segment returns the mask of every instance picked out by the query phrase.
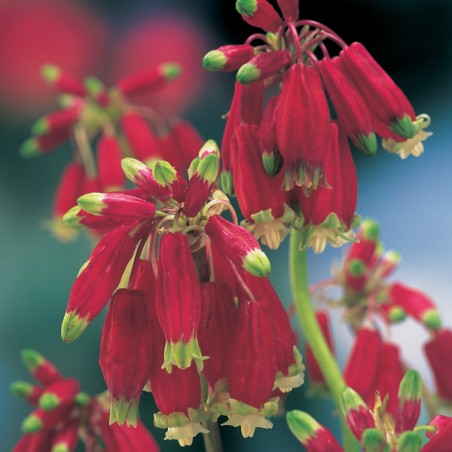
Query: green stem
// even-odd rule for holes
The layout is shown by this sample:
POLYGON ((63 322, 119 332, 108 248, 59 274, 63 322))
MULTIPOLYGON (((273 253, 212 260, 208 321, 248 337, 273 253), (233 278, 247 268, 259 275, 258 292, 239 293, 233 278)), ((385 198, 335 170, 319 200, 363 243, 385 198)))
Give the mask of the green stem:
POLYGON ((299 250, 300 232, 292 229, 290 236, 290 252, 289 256, 290 278, 294 302, 297 314, 304 336, 314 355, 325 378, 328 387, 335 402, 341 423, 343 443, 344 449, 348 452, 358 451, 358 445, 356 440, 351 433, 346 424, 341 407, 341 398, 343 389, 346 385, 344 381, 340 370, 325 340, 316 318, 312 304, 309 286, 307 268, 307 258, 306 251, 299 250))

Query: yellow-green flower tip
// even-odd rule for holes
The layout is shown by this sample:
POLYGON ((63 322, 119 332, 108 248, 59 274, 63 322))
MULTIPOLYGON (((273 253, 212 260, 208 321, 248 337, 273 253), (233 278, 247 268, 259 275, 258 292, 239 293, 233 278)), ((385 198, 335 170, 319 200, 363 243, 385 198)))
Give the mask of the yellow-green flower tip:
POLYGON ((110 415, 109 422, 111 426, 115 422, 122 426, 125 422, 127 426, 131 425, 135 427, 137 426, 138 401, 134 400, 127 400, 123 397, 117 399, 112 399, 110 409, 110 415))
POLYGON ((30 138, 24 142, 21 146, 19 150, 20 153, 22 157, 27 158, 31 158, 36 156, 40 154, 40 150, 35 139, 34 138, 30 138))
POLYGON ((31 384, 27 382, 17 381, 18 382, 13 382, 10 386, 10 390, 13 395, 17 397, 19 397, 25 399, 32 393, 33 389, 31 384))
POLYGON ((269 259, 262 250, 258 249, 254 249, 249 252, 243 259, 243 268, 249 273, 255 276, 262 277, 267 277, 270 273, 271 269, 271 265, 269 259))
POLYGON ((175 168, 168 162, 164 160, 158 160, 153 163, 152 168, 154 178, 158 184, 165 187, 169 186, 176 180, 177 176, 177 172, 175 168))
POLYGON ((81 209, 79 206, 74 206, 74 207, 67 211, 63 216, 62 221, 65 226, 72 228, 78 228, 81 226, 80 222, 80 218, 78 215, 81 209))
POLYGON ((45 411, 51 411, 60 405, 61 401, 56 395, 51 393, 46 393, 48 394, 43 394, 40 398, 38 403, 39 407, 45 411))
POLYGON ((361 228, 360 226, 362 232, 363 238, 370 241, 374 241, 378 240, 380 231, 378 222, 372 219, 368 218, 367 218, 362 221, 361 226, 361 228))
POLYGON ((439 312, 435 309, 429 309, 429 310, 425 312, 422 316, 422 321, 426 327, 433 330, 437 330, 441 328, 442 324, 441 319, 439 312))
POLYGON ((194 359, 197 366, 200 371, 203 369, 203 360, 208 359, 202 355, 197 338, 191 338, 187 343, 182 340, 175 342, 168 342, 165 344, 164 355, 164 362, 161 369, 166 369, 168 373, 171 373, 173 364, 174 365, 181 369, 186 369, 190 367, 193 360, 194 359))
POLYGON ((260 79, 261 72, 254 64, 250 63, 246 63, 241 66, 236 75, 237 81, 241 84, 249 84, 256 81, 260 79))
POLYGON ((43 118, 38 119, 33 125, 31 130, 33 135, 43 135, 48 133, 49 131, 49 124, 47 118, 43 117, 43 118))
POLYGON ((160 65, 159 70, 160 68, 160 73, 163 75, 166 80, 172 80, 180 76, 182 69, 180 65, 176 63, 164 63, 160 65))
POLYGON ((319 423, 312 417, 308 414, 299 410, 291 410, 286 415, 286 420, 289 428, 292 433, 300 442, 304 444, 311 438, 315 437, 317 431, 321 427, 319 423))
POLYGON ((406 431, 399 437, 396 449, 397 452, 420 452, 422 445, 422 439, 418 433, 413 431, 406 431))
POLYGON ((71 452, 71 449, 66 445, 68 444, 61 443, 57 443, 52 447, 51 452, 71 452))
POLYGON ((236 9, 241 15, 248 16, 253 16, 257 9, 257 0, 237 0, 236 3, 236 9))
POLYGON ((366 404, 359 394, 354 390, 350 387, 344 387, 342 394, 342 407, 345 414, 352 410, 359 410, 360 407, 365 407, 367 408, 366 404))
POLYGON ((409 115, 405 115, 405 116, 396 120, 391 123, 391 129, 397 134, 404 138, 408 139, 413 138, 416 132, 416 128, 413 121, 409 115))
POLYGON ((203 58, 203 67, 208 71, 212 72, 221 71, 225 66, 227 62, 227 58, 224 53, 218 50, 212 50, 206 54, 203 58))
POLYGON ((101 215, 103 210, 107 207, 103 200, 105 195, 102 193, 90 193, 83 195, 77 199, 78 205, 84 210, 94 215, 101 215))
POLYGON ((401 382, 399 387, 398 396, 401 401, 417 401, 421 399, 422 395, 422 379, 419 373, 413 369, 409 369, 405 374, 401 382))
POLYGON ((41 69, 41 75, 45 81, 49 83, 53 83, 56 79, 58 79, 61 73, 61 69, 57 66, 56 65, 46 64, 48 65, 44 65, 41 69))
POLYGON ((358 136, 355 143, 360 150, 367 155, 371 156, 375 156, 377 152, 378 148, 376 134, 372 132, 371 134, 367 135, 362 135, 358 136))
POLYGON ((223 170, 220 174, 219 179, 219 184, 223 192, 227 195, 232 196, 234 193, 233 179, 230 171, 223 170))
POLYGON ((360 441, 364 448, 365 452, 382 452, 383 448, 386 443, 386 438, 384 433, 380 430, 376 428, 372 428, 370 429, 366 429, 363 433, 360 441))
POLYGON ((61 336, 63 341, 67 343, 72 342, 78 338, 82 334, 89 324, 88 318, 80 318, 78 314, 76 314, 72 311, 73 312, 67 312, 64 317, 61 328, 61 336))
POLYGON ((89 395, 83 392, 79 392, 75 397, 74 400, 77 405, 83 407, 88 405, 91 398, 89 395))
POLYGON ((90 76, 85 78, 84 83, 87 90, 90 95, 95 96, 104 91, 104 86, 102 82, 98 79, 96 77, 90 76))
POLYGON ((21 357, 24 364, 24 365, 28 371, 32 372, 42 364, 44 360, 44 357, 38 352, 32 349, 28 348, 27 349, 23 349, 21 353, 21 357))
POLYGON ((21 426, 22 432, 25 433, 33 433, 37 432, 41 430, 43 426, 43 424, 42 420, 35 415, 32 414, 27 417, 24 420, 21 426))

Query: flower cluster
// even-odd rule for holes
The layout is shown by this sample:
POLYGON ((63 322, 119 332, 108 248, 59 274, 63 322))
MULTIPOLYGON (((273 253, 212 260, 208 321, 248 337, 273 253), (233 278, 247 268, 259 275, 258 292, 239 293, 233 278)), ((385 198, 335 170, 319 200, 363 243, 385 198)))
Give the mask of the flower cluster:
POLYGON ((222 145, 223 153, 222 186, 227 194, 235 191, 239 205, 246 219, 245 225, 268 245, 275 249, 287 233, 287 227, 303 228, 301 247, 310 246, 320 253, 328 242, 337 247, 352 237, 351 228, 357 225, 355 215, 357 191, 356 173, 349 145, 349 140, 367 155, 376 155, 378 134, 382 139, 384 148, 405 158, 411 154, 417 156, 423 152, 422 142, 431 134, 424 130, 431 120, 425 115, 416 115, 413 107, 402 91, 360 43, 347 44, 331 29, 313 20, 299 20, 298 0, 278 0, 281 16, 267 0, 237 0, 236 8, 246 22, 267 32, 252 34, 244 44, 222 46, 206 54, 202 63, 208 71, 238 71, 233 100, 228 114, 222 145), (331 45, 339 47, 339 55, 332 56, 331 45))
POLYGON ((80 391, 79 382, 74 378, 63 377, 55 366, 38 352, 31 349, 23 349, 22 354, 22 359, 26 367, 37 381, 38 385, 20 381, 11 384, 11 393, 38 407, 23 421, 22 428, 23 436, 15 446, 12 452, 74 452, 80 439, 84 442, 87 451, 98 452, 102 451, 115 452, 145 450, 151 452, 158 452, 159 448, 153 437, 145 426, 139 421, 136 429, 122 429, 115 425, 108 425, 108 406, 104 395, 92 397, 85 393, 80 391))
MULTIPOLYGON (((389 332, 390 327, 409 317, 424 327, 431 337, 424 345, 425 356, 430 366, 435 380, 439 400, 429 402, 431 406, 445 406, 452 402, 452 385, 448 376, 452 360, 452 330, 442 326, 440 315, 434 302, 422 291, 398 281, 388 281, 400 261, 400 254, 393 250, 383 251, 383 245, 379 238, 379 225, 373 219, 365 219, 357 233, 359 241, 350 246, 340 267, 333 269, 333 279, 320 282, 318 286, 313 288, 319 300, 325 302, 330 307, 340 307, 343 311, 343 318, 355 334, 355 340, 344 369, 345 382, 360 395, 369 406, 374 406, 377 391, 383 399, 388 396, 385 408, 387 414, 393 418, 397 415, 398 404, 397 399, 398 389, 408 365, 404 363, 400 346, 391 340, 389 332), (338 299, 330 299, 325 291, 334 287, 341 287, 342 296, 338 299)), ((323 384, 323 377, 311 355, 307 352, 307 368, 310 374, 313 369, 312 381, 318 385, 323 384)), ((317 313, 323 331, 331 347, 332 343, 327 310, 321 308, 317 313)))
POLYGON ((227 415, 226 425, 240 426, 244 437, 252 436, 256 427, 269 428, 273 426, 267 417, 278 413, 280 396, 303 383, 303 365, 286 311, 268 279, 270 262, 251 233, 237 224, 237 216, 227 198, 215 185, 219 172, 219 150, 214 140, 208 140, 190 164, 187 181, 168 161, 155 160, 148 166, 132 157, 121 160, 124 173, 138 188, 108 193, 91 193, 79 197, 77 205, 64 215, 65 225, 76 227, 84 226, 103 234, 73 285, 62 327, 62 339, 67 342, 75 341, 109 301, 100 347, 100 365, 111 396, 110 422, 136 426, 139 398, 144 387, 151 390, 159 411, 154 418, 155 426, 168 429, 165 438, 178 440, 181 445, 190 444, 197 433, 207 433, 205 424, 227 415), (230 212, 233 223, 220 215, 225 210, 230 212))
POLYGON ((166 118, 156 110, 139 104, 142 95, 163 87, 180 74, 181 68, 177 63, 162 63, 156 68, 123 78, 114 86, 107 89, 99 79, 89 76, 82 82, 56 65, 45 65, 42 70, 43 77, 59 94, 60 108, 40 118, 32 127, 33 136, 24 142, 21 148, 22 155, 27 158, 49 153, 68 141, 72 143, 73 157, 64 170, 54 200, 53 217, 48 226, 61 241, 74 238, 74 230, 64 227, 61 216, 76 203, 78 197, 89 192, 120 190, 127 182, 121 169, 121 159, 128 156, 135 157, 145 162, 164 157, 181 172, 195 156, 203 141, 199 134, 188 121, 177 118, 166 118))
MULTIPOLYGON (((408 370, 401 381, 394 401, 397 407, 395 419, 390 422, 385 415, 385 410, 388 399, 382 401, 380 397, 371 411, 356 391, 349 387, 345 387, 342 394, 342 407, 348 427, 365 451, 375 451, 392 450, 401 452, 418 451, 426 452, 431 451, 448 451, 452 445, 451 433, 452 417, 437 415, 426 425, 417 425, 421 411, 422 381, 419 373, 414 370, 408 370), (426 445, 422 446, 424 440, 421 434, 422 429, 429 440, 426 445)), ((330 450, 337 452, 344 451, 330 431, 305 412, 294 410, 287 413, 287 421, 290 429, 297 438, 310 452, 330 450)))

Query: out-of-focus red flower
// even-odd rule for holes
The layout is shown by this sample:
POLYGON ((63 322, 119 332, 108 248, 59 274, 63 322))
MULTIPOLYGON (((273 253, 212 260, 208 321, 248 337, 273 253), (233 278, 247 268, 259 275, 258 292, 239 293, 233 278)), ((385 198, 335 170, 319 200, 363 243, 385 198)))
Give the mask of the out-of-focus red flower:
POLYGON ((174 82, 170 88, 166 87, 152 94, 138 97, 139 101, 158 109, 163 114, 175 114, 184 109, 197 95, 203 85, 206 74, 200 63, 204 54, 208 47, 206 36, 201 26, 187 19, 173 15, 154 14, 150 17, 146 17, 135 23, 131 23, 128 29, 121 35, 112 55, 111 69, 108 74, 113 78, 109 82, 114 83, 127 74, 153 68, 157 65, 171 60, 181 65, 183 74, 174 82))
POLYGON ((15 116, 34 115, 51 106, 54 96, 54 91, 46 85, 39 75, 42 65, 48 63, 60 65, 76 76, 81 76, 98 71, 109 33, 108 27, 104 20, 90 8, 80 2, 61 0, 43 0, 37 1, 26 0, 22 1, 6 1, 0 3, 0 66, 2 70, 0 74, 0 112, 15 116))

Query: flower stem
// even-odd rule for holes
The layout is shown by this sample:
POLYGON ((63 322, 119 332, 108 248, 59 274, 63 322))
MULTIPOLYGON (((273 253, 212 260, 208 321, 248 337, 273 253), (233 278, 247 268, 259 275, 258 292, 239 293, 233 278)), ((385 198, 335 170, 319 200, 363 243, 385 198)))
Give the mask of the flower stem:
POLYGON ((346 386, 339 368, 325 340, 318 323, 312 306, 311 297, 308 280, 306 250, 299 250, 300 236, 300 232, 292 229, 290 237, 290 248, 289 261, 291 286, 297 315, 305 338, 311 348, 314 355, 325 378, 328 387, 336 404, 341 424, 343 444, 344 448, 347 452, 354 452, 359 450, 357 442, 351 433, 346 424, 341 407, 341 397, 343 389, 346 386))
POLYGON ((203 424, 209 431, 209 433, 203 433, 203 437, 205 449, 206 452, 222 452, 222 446, 221 439, 217 422, 214 422, 210 420, 203 423, 203 424))

